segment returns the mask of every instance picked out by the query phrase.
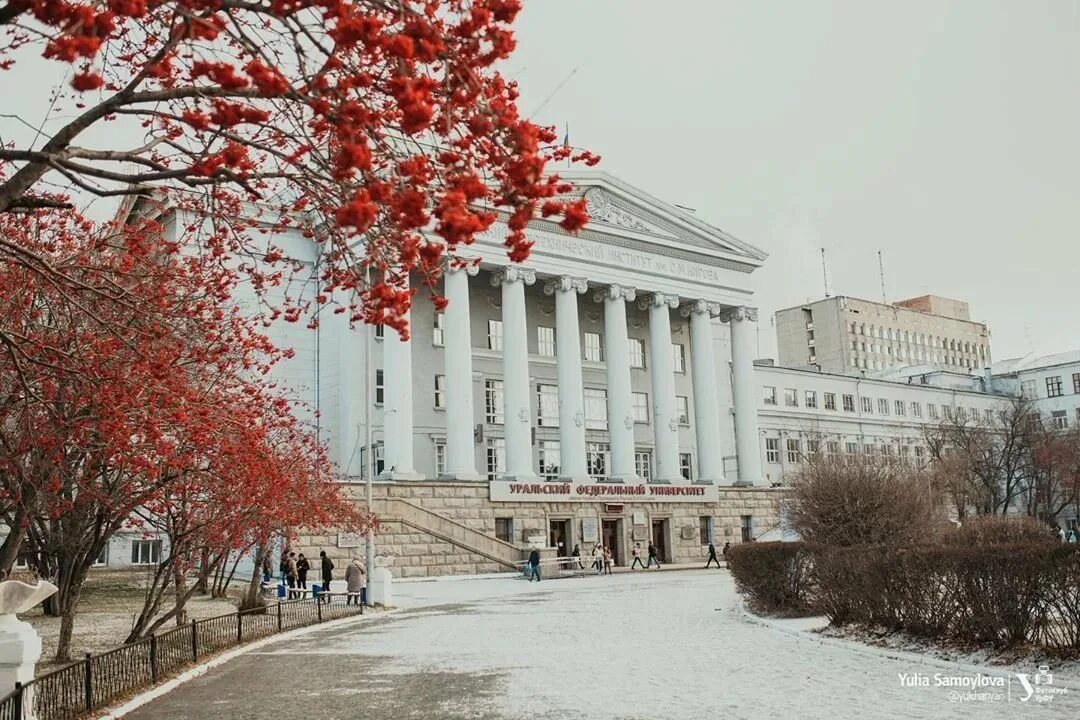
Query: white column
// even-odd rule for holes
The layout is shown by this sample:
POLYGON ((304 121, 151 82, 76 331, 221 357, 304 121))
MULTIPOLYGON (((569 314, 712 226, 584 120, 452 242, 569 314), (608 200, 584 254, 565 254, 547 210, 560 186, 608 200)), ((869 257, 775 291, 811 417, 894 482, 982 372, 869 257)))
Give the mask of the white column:
POLYGON ((603 300, 605 313, 604 323, 605 329, 604 345, 607 385, 608 422, 611 450, 611 467, 608 474, 611 479, 622 482, 632 482, 637 480, 634 458, 635 451, 628 341, 625 302, 635 300, 636 292, 634 288, 618 285, 610 285, 594 294, 597 301, 603 300))
POLYGON ((723 479, 723 459, 721 446, 719 406, 717 391, 718 375, 712 326, 712 316, 720 311, 719 305, 702 301, 696 301, 682 308, 682 315, 691 317, 692 383, 694 398, 694 417, 698 458, 698 482, 709 483, 720 483, 723 479))
POLYGON ((761 483, 762 477, 757 418, 757 393, 754 375, 755 330, 751 323, 757 323, 758 309, 750 307, 735 307, 723 311, 721 319, 730 323, 733 385, 734 420, 738 469, 738 485, 752 485, 761 483))
POLYGON ((563 276, 547 282, 544 287, 545 294, 555 296, 556 327, 556 345, 559 403, 560 474, 563 479, 584 481, 588 478, 585 433, 582 370, 577 295, 587 292, 587 284, 584 278, 563 276))
POLYGON ((649 325, 651 364, 650 372, 652 389, 653 423, 657 469, 657 481, 670 482, 680 479, 678 425, 670 319, 670 310, 678 307, 679 300, 677 296, 661 293, 655 293, 639 302, 639 306, 649 310, 649 325))
POLYGON ((448 303, 444 312, 446 419, 447 437, 445 478, 459 480, 479 480, 475 465, 472 352, 469 286, 468 277, 477 275, 478 267, 471 263, 463 267, 449 267, 444 274, 444 293, 448 303))
POLYGON ((533 468, 531 426, 531 409, 524 286, 535 283, 535 272, 515 266, 507 266, 493 275, 491 284, 502 287, 503 365, 504 426, 506 445, 506 468, 505 479, 526 480, 536 480, 536 474, 533 468))
MULTIPOLYGON (((411 340, 402 340, 398 332, 392 328, 386 326, 383 344, 384 405, 383 426, 385 461, 384 471, 379 475, 380 479, 402 480, 421 479, 414 467, 414 457, 411 340)), ((404 318, 409 323, 411 313, 407 311, 404 318)))

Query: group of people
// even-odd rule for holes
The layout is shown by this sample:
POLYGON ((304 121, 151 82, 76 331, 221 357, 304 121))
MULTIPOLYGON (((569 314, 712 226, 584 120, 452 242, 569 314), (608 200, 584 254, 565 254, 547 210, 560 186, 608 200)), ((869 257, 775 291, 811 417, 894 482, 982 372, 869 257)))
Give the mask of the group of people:
MULTIPOLYGON (((721 567, 714 544, 710 541, 708 544, 708 556, 705 569, 709 568, 714 561, 718 570, 721 567)), ((722 552, 726 560, 730 547, 730 542, 725 542, 722 552)))
POLYGON ((1066 542, 1072 544, 1078 543, 1078 535, 1076 529, 1072 528, 1067 533, 1064 528, 1058 527, 1058 537, 1061 542, 1066 542))
MULTIPOLYGON (((299 553, 286 549, 282 554, 279 566, 279 570, 282 583, 287 585, 289 597, 298 597, 308 589, 307 576, 310 569, 310 563, 303 553, 299 553)), ((367 605, 366 592, 366 573, 360 558, 356 558, 351 561, 345 570, 346 592, 346 603, 367 605)), ((329 594, 335 566, 325 551, 320 551, 321 592, 329 594)), ((269 552, 263 556, 262 570, 264 583, 269 583, 271 574, 271 562, 269 552)), ((328 602, 330 596, 326 594, 323 598, 328 602)))

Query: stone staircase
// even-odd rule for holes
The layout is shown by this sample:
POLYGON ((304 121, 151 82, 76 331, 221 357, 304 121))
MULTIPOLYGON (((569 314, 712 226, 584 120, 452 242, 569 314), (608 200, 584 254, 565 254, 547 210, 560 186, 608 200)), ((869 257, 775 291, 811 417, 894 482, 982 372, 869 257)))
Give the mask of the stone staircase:
POLYGON ((432 512, 400 498, 387 498, 375 500, 373 509, 383 522, 396 522, 432 536, 461 549, 480 556, 510 570, 520 570, 520 564, 525 558, 523 549, 432 512))

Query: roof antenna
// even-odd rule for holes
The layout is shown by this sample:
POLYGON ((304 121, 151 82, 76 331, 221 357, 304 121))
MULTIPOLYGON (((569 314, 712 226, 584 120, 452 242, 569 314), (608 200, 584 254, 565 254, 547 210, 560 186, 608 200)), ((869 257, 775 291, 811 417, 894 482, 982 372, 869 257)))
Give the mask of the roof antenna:
POLYGON ((879 272, 883 304, 889 305, 886 294, 885 277, 884 273, 882 252, 879 250, 878 252, 879 272))
POLYGON ((828 284, 828 277, 826 259, 826 251, 823 246, 821 249, 821 258, 823 275, 824 289, 824 294, 825 298, 831 297, 828 284))

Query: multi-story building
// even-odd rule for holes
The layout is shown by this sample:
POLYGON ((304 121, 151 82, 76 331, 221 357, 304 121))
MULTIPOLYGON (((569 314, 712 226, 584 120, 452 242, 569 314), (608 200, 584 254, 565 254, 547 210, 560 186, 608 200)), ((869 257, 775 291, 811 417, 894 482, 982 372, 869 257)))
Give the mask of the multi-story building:
POLYGON ((996 392, 1021 395, 1032 400, 1044 417, 1048 418, 1054 427, 1065 429, 1080 425, 1080 350, 1048 355, 1032 355, 998 361, 992 367, 992 385, 996 392))
POLYGON ((965 371, 988 366, 991 362, 990 335, 985 324, 972 321, 966 302, 928 295, 897 302, 891 305, 844 296, 832 297, 777 311, 775 317, 779 364, 786 367, 816 367, 823 372, 846 375, 863 375, 907 365, 927 364, 942 368, 965 371))

